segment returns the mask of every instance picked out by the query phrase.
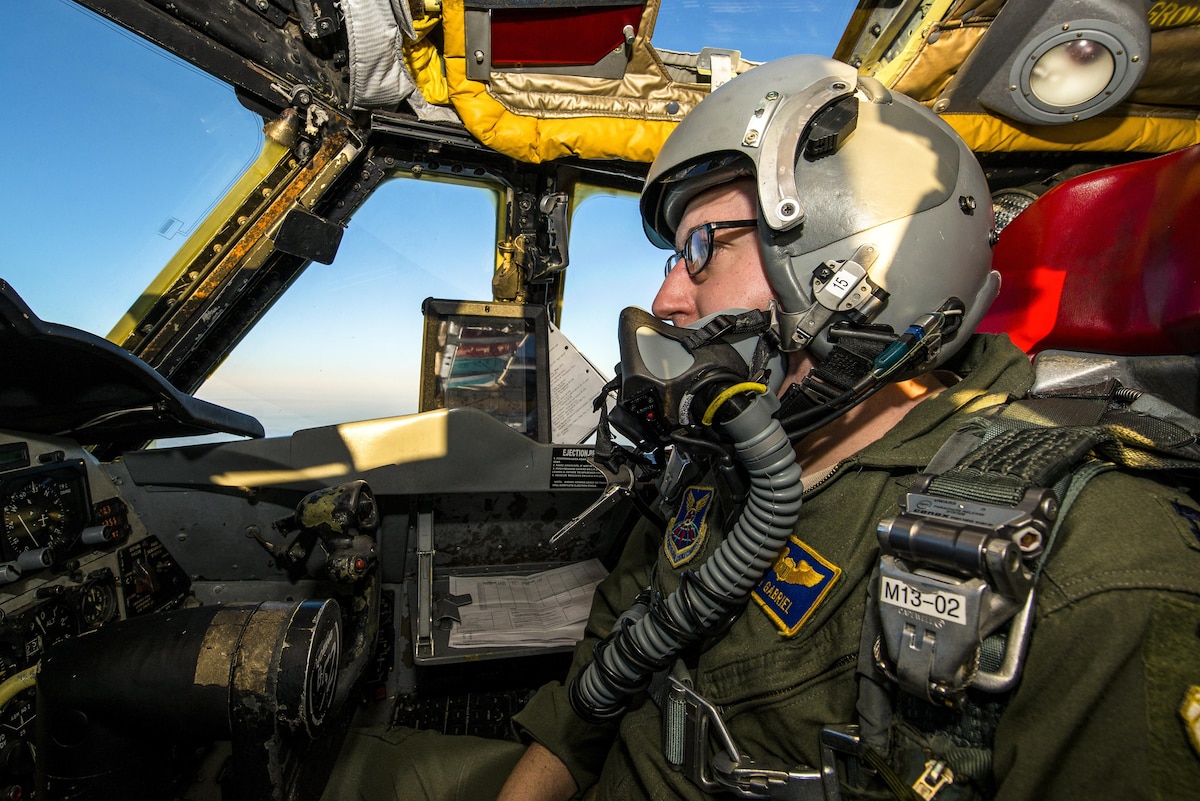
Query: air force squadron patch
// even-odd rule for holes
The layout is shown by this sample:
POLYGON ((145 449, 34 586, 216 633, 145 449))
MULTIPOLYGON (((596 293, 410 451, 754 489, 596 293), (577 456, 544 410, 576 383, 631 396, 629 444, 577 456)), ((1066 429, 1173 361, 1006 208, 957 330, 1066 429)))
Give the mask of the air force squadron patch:
POLYGON ((686 490, 674 520, 669 525, 664 544, 666 555, 672 566, 677 568, 688 562, 700 548, 707 534, 707 518, 713 504, 715 492, 713 488, 692 486, 686 490))
POLYGON ((843 571, 792 535, 783 551, 752 592, 755 601, 786 636, 792 636, 798 631, 824 599, 843 571))

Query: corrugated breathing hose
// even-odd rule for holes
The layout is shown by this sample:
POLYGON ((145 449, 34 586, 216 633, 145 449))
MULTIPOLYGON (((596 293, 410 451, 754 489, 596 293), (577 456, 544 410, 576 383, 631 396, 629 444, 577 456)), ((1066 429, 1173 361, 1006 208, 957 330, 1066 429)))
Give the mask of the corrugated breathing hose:
POLYGON ((746 469, 750 479, 749 497, 729 535, 698 571, 684 571, 679 588, 664 599, 643 593, 628 612, 621 616, 610 635, 596 644, 594 661, 577 674, 570 687, 570 701, 576 713, 585 720, 602 721, 623 713, 628 698, 646 687, 654 673, 669 666, 686 646, 719 630, 748 600, 749 593, 778 555, 790 535, 799 514, 801 492, 800 469, 787 434, 772 414, 779 404, 772 395, 760 393, 730 421, 715 424, 734 440, 734 458, 746 469))

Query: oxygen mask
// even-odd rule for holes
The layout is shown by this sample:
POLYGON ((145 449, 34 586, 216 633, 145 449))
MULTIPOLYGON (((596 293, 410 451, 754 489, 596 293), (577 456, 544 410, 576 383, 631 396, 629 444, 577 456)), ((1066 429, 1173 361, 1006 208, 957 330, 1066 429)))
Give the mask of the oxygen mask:
POLYGON ((621 357, 616 403, 608 415, 610 424, 645 453, 672 445, 678 435, 693 436, 708 431, 714 423, 725 422, 745 408, 749 397, 765 394, 774 396, 783 380, 784 365, 770 311, 727 310, 704 318, 689 326, 679 327, 658 319, 641 308, 629 307, 621 312, 618 335, 621 357))

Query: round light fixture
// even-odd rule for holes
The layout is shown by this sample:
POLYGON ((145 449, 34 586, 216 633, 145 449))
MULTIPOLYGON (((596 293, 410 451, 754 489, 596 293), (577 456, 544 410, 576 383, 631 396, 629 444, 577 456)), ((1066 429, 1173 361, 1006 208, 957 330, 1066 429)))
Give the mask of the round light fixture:
POLYGON ((1073 107, 1091 101, 1107 89, 1115 74, 1116 64, 1112 52, 1102 42, 1080 38, 1055 45, 1033 63, 1029 76, 1029 87, 1034 97, 1049 106, 1059 108, 1073 107))
POLYGON ((1035 123, 1057 124, 1090 118, 1114 106, 1126 98, 1137 85, 1145 69, 1145 58, 1131 33, 1112 23, 1100 20, 1077 20, 1048 30, 1032 38, 1014 59, 1009 78, 1009 91, 1021 117, 1035 123))

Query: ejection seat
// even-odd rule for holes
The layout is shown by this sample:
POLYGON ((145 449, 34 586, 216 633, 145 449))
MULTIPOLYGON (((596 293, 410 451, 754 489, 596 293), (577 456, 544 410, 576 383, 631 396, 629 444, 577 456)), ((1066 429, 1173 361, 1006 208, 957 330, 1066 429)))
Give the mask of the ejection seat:
POLYGON ((978 329, 985 332, 1007 332, 1015 343, 1039 361, 1039 385, 1050 372, 1052 381, 1069 379, 1074 384, 1086 383, 1088 371, 1116 376, 1124 385, 1142 388, 1193 414, 1200 414, 1200 144, 1153 158, 1094 171, 1064 181, 1042 194, 1003 229, 995 246, 993 265, 1002 275, 1000 295, 978 329), (1042 371, 1043 363, 1056 369, 1042 371))

